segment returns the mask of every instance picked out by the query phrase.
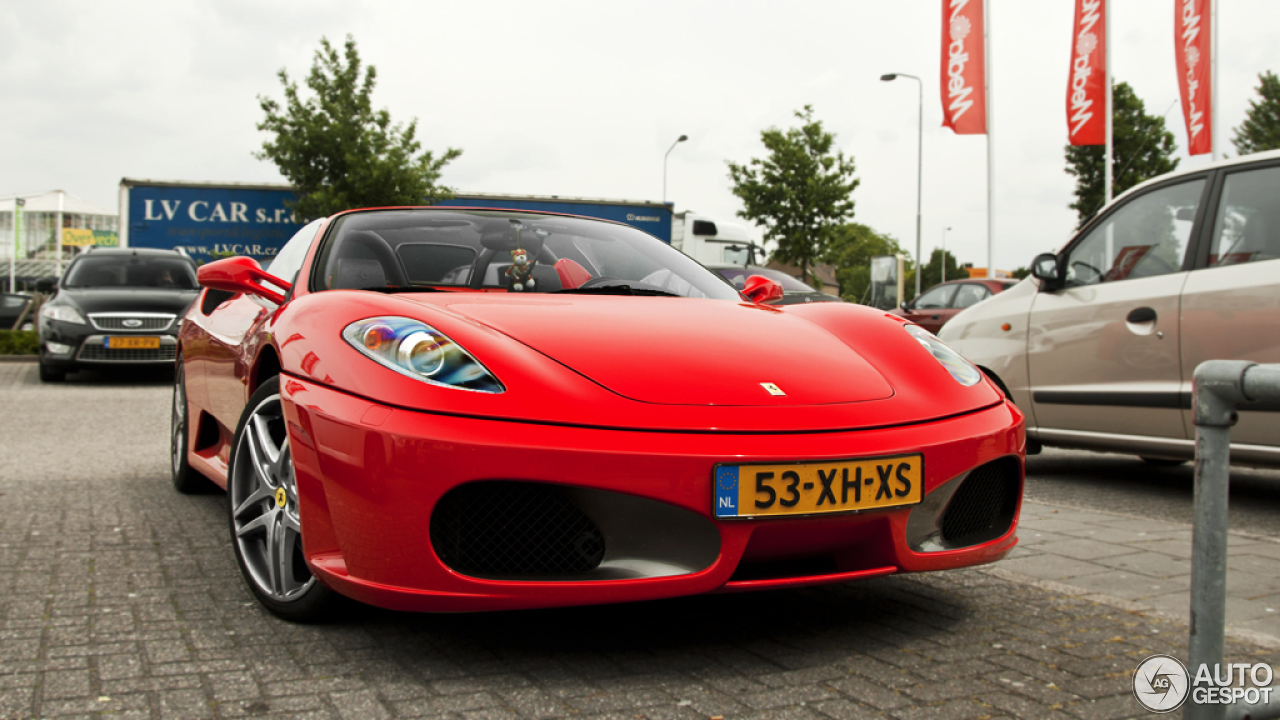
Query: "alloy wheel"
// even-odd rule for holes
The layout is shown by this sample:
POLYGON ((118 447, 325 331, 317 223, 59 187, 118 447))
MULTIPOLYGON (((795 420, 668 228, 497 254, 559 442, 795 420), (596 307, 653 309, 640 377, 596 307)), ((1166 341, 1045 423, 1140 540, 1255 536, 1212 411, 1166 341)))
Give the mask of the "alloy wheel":
POLYGON ((315 582, 303 559, 296 485, 291 454, 279 393, 266 396, 253 409, 243 425, 228 483, 234 539, 246 573, 258 592, 277 603, 287 603, 303 597, 315 582))

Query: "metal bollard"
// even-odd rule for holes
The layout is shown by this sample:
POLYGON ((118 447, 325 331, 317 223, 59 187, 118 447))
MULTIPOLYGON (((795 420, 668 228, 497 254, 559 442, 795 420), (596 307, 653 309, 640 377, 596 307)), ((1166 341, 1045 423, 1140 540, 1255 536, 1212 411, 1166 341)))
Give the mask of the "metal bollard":
MULTIPOLYGON (((1212 360, 1199 364, 1194 373, 1193 410, 1196 427, 1193 546, 1189 670, 1193 679, 1201 665, 1214 665, 1223 661, 1225 625, 1230 429, 1237 421, 1236 407, 1242 403, 1261 400, 1280 400, 1280 365, 1260 365, 1245 361, 1212 360)), ((1189 720, 1225 720, 1228 705, 1201 705, 1190 701, 1185 707, 1183 716, 1189 720)), ((1264 720, 1280 717, 1280 704, 1272 703, 1264 707, 1232 707, 1232 717, 1264 720)), ((1278 686, 1273 696, 1280 693, 1278 686)))

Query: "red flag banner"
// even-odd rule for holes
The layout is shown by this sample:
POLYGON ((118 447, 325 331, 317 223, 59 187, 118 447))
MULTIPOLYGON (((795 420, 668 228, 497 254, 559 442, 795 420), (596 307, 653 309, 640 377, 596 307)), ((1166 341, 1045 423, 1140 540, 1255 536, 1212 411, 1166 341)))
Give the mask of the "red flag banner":
POLYGON ((1101 145, 1106 143, 1105 124, 1107 82, 1106 63, 1105 0, 1075 0, 1075 16, 1071 65, 1067 93, 1067 120, 1070 145, 1101 145))
POLYGON ((1212 116, 1210 104, 1211 92, 1211 26, 1210 0, 1174 0, 1175 10, 1175 33, 1176 63, 1184 118, 1186 123, 1189 155, 1212 153, 1212 116))
POLYGON ((986 134, 984 21, 982 0, 942 0, 943 19, 941 65, 941 96, 943 111, 943 125, 950 128, 957 134, 986 134))

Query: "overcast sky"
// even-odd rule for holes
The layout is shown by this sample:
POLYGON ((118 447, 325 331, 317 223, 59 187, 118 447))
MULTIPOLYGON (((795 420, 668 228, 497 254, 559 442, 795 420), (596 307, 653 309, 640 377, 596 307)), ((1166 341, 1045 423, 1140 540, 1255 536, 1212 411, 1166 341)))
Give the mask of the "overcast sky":
MULTIPOLYGON (((793 112, 808 103, 857 164, 856 219, 915 246, 917 85, 912 81, 879 82, 883 72, 911 73, 924 78, 923 246, 927 255, 949 225, 947 244, 962 262, 986 265, 986 139, 942 129, 939 89, 941 13, 939 0, 808 2, 397 2, 246 0, 135 2, 0 1, 0 196, 59 188, 114 209, 121 177, 199 181, 281 182, 274 165, 251 156, 261 144, 259 94, 280 97, 279 68, 301 80, 323 35, 338 44, 350 33, 379 76, 373 102, 401 122, 416 117, 426 148, 462 147, 464 155, 445 169, 443 182, 461 191, 661 200, 663 155, 681 133, 691 137, 670 154, 667 197, 679 209, 729 218, 742 208, 730 191, 725 163, 761 156, 760 130, 794 125, 793 112)), ((1068 240, 1076 219, 1069 209, 1074 179, 1064 173, 1065 104, 1073 0, 991 0, 996 266, 1009 270, 1068 240)), ((1270 0, 1222 0, 1219 139, 1227 151, 1263 69, 1280 70, 1280 3, 1270 0)), ((1114 0, 1113 74, 1133 86, 1150 113, 1163 114, 1178 97, 1174 61, 1174 0, 1114 0)), ((1179 104, 1167 115, 1186 167, 1208 159, 1185 157, 1186 135, 1179 104)))

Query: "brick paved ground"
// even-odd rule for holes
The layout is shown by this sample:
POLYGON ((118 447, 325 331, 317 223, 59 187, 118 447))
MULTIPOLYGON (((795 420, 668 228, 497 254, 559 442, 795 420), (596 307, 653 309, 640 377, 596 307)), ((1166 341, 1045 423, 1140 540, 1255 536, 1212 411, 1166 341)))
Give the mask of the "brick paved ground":
MULTIPOLYGON (((33 384, 33 366, 0 367, 0 718, 55 717, 203 718, 208 717, 438 718, 452 720, 536 720, 565 717, 629 720, 904 718, 1103 718, 1145 716, 1129 692, 1129 675, 1142 657, 1159 651, 1185 657, 1186 626, 980 570, 902 577, 800 591, 694 598, 637 605, 479 615, 411 615, 356 608, 339 623, 323 626, 289 626, 258 609, 239 579, 228 544, 223 495, 179 496, 169 489, 166 470, 167 385, 101 382, 46 388, 33 384)), ((1280 652, 1231 642, 1229 659, 1279 661, 1280 652)))

